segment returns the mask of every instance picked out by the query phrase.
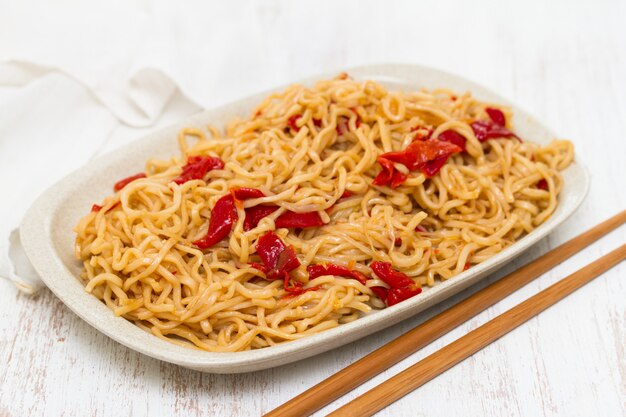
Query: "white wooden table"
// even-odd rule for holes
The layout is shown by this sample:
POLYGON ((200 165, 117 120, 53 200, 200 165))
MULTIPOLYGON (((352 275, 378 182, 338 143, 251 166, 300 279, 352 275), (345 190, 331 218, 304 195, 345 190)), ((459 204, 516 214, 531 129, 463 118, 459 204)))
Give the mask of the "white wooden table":
MULTIPOLYGON (((172 19, 182 26, 188 13, 204 15, 211 34, 229 45, 214 56, 211 73, 220 77, 206 81, 215 85, 216 103, 314 73, 357 64, 391 61, 421 63, 452 71, 486 85, 528 109, 563 136, 574 141, 578 156, 591 168, 592 190, 580 210, 554 234, 480 285, 412 319, 341 348, 292 365, 241 375, 207 375, 151 359, 121 346, 84 323, 46 289, 34 298, 17 292, 11 283, 0 280, 0 416, 209 416, 254 416, 273 408, 491 281, 626 207, 626 5, 625 1, 570 2, 479 2, 455 3, 376 1, 350 2, 244 2, 194 5, 187 13, 172 13, 172 19)), ((626 265, 622 264, 503 338, 381 412, 380 416, 626 416, 626 265)), ((624 227, 404 361, 317 414, 323 415, 439 348, 626 241, 624 227)), ((98 154, 115 147, 143 133, 120 126, 98 154)), ((2 193, 21 193, 2 171, 2 193)), ((0 140, 20 140, 7 133, 0 140)))

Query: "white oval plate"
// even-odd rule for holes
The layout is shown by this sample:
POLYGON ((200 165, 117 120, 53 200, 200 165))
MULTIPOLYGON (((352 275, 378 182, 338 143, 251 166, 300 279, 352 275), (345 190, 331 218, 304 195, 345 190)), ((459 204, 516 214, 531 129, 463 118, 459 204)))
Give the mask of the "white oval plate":
MULTIPOLYGON (((348 343, 399 322, 420 312, 472 285, 543 238, 575 211, 586 195, 589 185, 589 177, 585 168, 577 160, 563 172, 565 183, 556 211, 547 221, 531 233, 497 255, 447 281, 439 283, 415 297, 387 309, 376 311, 353 322, 298 340, 258 350, 230 353, 212 353, 181 347, 153 336, 123 318, 114 316, 111 310, 95 297, 86 292, 78 277, 81 266, 74 258, 73 248, 75 236, 72 229, 79 219, 88 212, 93 202, 98 202, 111 193, 112 184, 118 179, 143 169, 147 158, 152 157, 167 158, 178 153, 176 136, 179 130, 186 126, 203 126, 209 123, 220 126, 236 116, 247 116, 260 101, 271 92, 285 89, 283 86, 210 110, 205 111, 99 158, 66 177, 43 194, 28 211, 20 227, 22 243, 30 260, 45 283, 68 307, 92 326, 125 346, 152 357, 193 369, 217 373, 235 373, 253 371, 285 364, 321 353, 348 343)), ((511 105, 508 101, 471 81, 434 69, 420 66, 399 64, 385 64, 347 69, 356 80, 373 79, 390 88, 409 90, 444 87, 460 92, 469 91, 482 100, 511 105)), ((554 133, 513 104, 514 126, 521 137, 540 143, 546 143, 555 137, 554 133)), ((310 78, 300 83, 308 84, 337 75, 333 73, 310 78)))

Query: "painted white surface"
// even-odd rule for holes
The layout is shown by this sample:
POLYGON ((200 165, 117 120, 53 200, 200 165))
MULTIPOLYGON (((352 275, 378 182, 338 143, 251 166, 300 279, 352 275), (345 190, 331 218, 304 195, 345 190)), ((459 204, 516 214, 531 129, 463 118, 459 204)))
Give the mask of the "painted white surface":
MULTIPOLYGON (((169 16, 173 33, 194 34, 207 39, 207 49, 188 54, 181 36, 177 53, 168 52, 183 65, 194 65, 194 55, 203 57, 196 62, 214 91, 216 104, 292 79, 343 66, 388 61, 423 63, 460 74, 485 85, 525 107, 560 134, 574 141, 579 155, 591 169, 592 184, 589 196, 579 211, 555 233, 492 278, 494 279, 626 207, 626 24, 626 2, 574 2, 481 2, 317 1, 313 2, 239 1, 188 5, 186 10, 164 10, 165 6, 153 7, 156 12, 169 16)), ((119 345, 78 319, 47 290, 33 298, 16 292, 12 285, 0 279, 0 416, 47 415, 84 416, 198 415, 237 416, 257 415, 268 411, 451 304, 456 298, 387 330, 300 363, 249 374, 231 376, 204 374, 156 361, 119 345)), ((622 264, 534 319, 381 412, 380 416, 554 416, 625 415, 626 407, 626 266, 622 264)), ((323 415, 449 342, 626 241, 626 230, 622 228, 500 303, 317 414, 323 415)), ((119 125, 95 154, 100 154, 145 133, 119 125)), ((8 173, 2 171, 2 190, 7 195, 19 195, 21 190, 8 173)), ((20 141, 4 130, 1 141, 20 141)))

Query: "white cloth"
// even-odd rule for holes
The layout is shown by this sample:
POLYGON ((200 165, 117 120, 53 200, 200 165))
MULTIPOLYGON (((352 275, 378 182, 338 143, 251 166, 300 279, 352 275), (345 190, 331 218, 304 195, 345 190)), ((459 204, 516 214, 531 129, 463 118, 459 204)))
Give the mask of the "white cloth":
POLYGON ((2 171, 2 182, 12 182, 3 186, 4 190, 16 188, 15 183, 19 184, 19 189, 28 191, 18 193, 5 193, 2 199, 0 231, 0 275, 19 283, 21 289, 36 290, 40 282, 20 250, 19 235, 16 230, 25 211, 41 192, 63 176, 92 158, 94 152, 115 129, 118 121, 106 108, 98 104, 80 84, 59 73, 51 73, 35 80, 21 88, 8 89, 3 87, 0 97, 0 164, 2 171), (50 160, 63 161, 55 164, 45 163, 50 160))
POLYGON ((6 183, 3 189, 15 189, 19 183, 20 194, 5 193, 0 208, 0 276, 14 281, 19 289, 34 293, 41 285, 41 281, 23 253, 17 228, 25 211, 43 190, 103 151, 199 110, 198 102, 210 103, 206 88, 194 88, 203 74, 189 75, 185 65, 176 65, 171 39, 177 33, 165 7, 151 3, 119 1, 103 2, 36 2, 25 8, 23 2, 6 2, 1 3, 0 26, 0 177, 6 183), (195 98, 181 94, 178 83, 184 84, 186 92, 199 92, 195 98), (50 160, 64 162, 51 164, 50 160))

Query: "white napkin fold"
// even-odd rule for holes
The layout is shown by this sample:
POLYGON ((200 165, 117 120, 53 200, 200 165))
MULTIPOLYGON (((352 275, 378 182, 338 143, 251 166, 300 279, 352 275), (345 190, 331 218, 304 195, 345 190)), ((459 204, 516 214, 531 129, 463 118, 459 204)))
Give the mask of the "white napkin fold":
MULTIPOLYGON (((179 84, 184 82, 186 91, 197 92, 207 102, 207 86, 194 87, 204 75, 194 67, 176 60, 181 46, 199 42, 193 28, 187 28, 189 12, 171 10, 167 3, 113 0, 99 3, 67 0, 60 2, 3 2, 0 17, 0 170, 5 192, 0 209, 0 276, 13 280, 22 291, 35 292, 42 283, 22 252, 17 228, 25 211, 42 191, 101 152, 104 144, 122 144, 156 126, 199 110, 193 99, 180 94, 179 84)), ((192 58, 198 56, 198 51, 184 55, 192 58)), ((196 16, 191 19, 206 19, 196 16)))
POLYGON ((3 193, 0 216, 0 275, 19 283, 19 288, 32 292, 36 290, 40 282, 38 277, 22 254, 17 229, 24 213, 39 194, 60 178, 88 161, 118 125, 118 121, 106 108, 99 104, 83 86, 64 75, 57 73, 49 73, 20 88, 0 88, 0 166, 2 171, 3 193))
MULTIPOLYGON (((151 126, 146 128, 130 127, 122 124, 114 112, 96 99, 92 91, 65 74, 58 72, 45 72, 29 83, 20 87, 6 87, 10 79, 13 86, 29 78, 27 71, 33 66, 27 65, 17 71, 7 70, 0 65, 0 85, 4 81, 5 86, 0 88, 0 167, 4 193, 0 207, 0 277, 11 279, 21 291, 35 293, 43 284, 24 254, 17 229, 24 213, 41 192, 63 177, 93 158, 149 132, 171 123, 200 109, 177 91, 161 112, 151 126)), ((149 89, 141 96, 146 104, 153 103, 157 98, 150 99, 149 89)), ((29 76, 37 72, 36 66, 29 76)))
POLYGON ((169 61, 167 55, 161 55, 158 60, 146 45, 152 42, 152 22, 147 5, 142 2, 123 1, 93 2, 66 1, 62 2, 27 2, 5 2, 0 18, 0 62, 4 62, 4 67, 0 73, 0 85, 23 84, 50 72, 62 72, 80 82, 123 123, 133 126, 151 126, 160 115, 164 107, 177 89, 176 84, 160 68, 169 61))
POLYGON ((19 236, 10 234, 17 226, 25 210, 41 191, 94 156, 102 144, 120 143, 117 139, 107 140, 107 136, 118 133, 119 126, 150 129, 169 117, 167 112, 181 117, 200 108, 218 104, 263 87, 263 82, 276 84, 288 70, 286 65, 264 66, 267 42, 283 42, 283 39, 266 39, 263 32, 251 37, 249 31, 241 31, 238 25, 213 25, 212 20, 218 16, 240 22, 242 9, 225 7, 222 3, 195 1, 180 3, 158 0, 109 0, 105 2, 85 2, 77 0, 63 0, 52 2, 29 0, 18 1, 0 0, 0 134, 0 179, 19 184, 19 191, 8 196, 0 206, 0 275, 14 279, 33 276, 10 248, 19 248, 19 236), (29 170, 31 160, 38 161, 33 173, 29 170), (62 163, 38 160, 46 156, 62 163))

